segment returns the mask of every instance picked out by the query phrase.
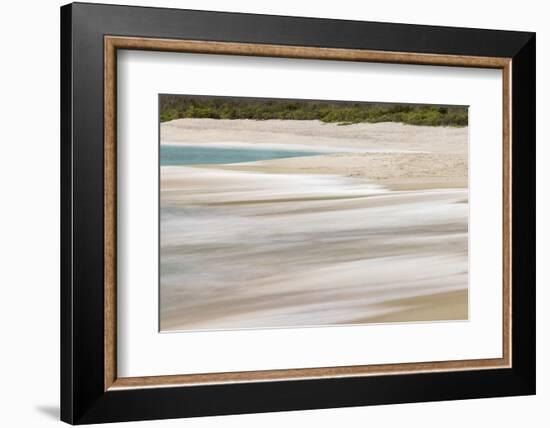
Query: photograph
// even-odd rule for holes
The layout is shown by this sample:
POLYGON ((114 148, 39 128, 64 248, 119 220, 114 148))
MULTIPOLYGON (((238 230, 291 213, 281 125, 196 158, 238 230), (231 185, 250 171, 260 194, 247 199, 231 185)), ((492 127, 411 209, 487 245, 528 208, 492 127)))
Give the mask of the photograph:
POLYGON ((159 94, 159 295, 160 332, 279 328, 318 327, 380 323, 426 322, 468 320, 468 106, 215 96, 159 94))
POLYGON ((25 399, 8 406, 7 426, 74 425, 146 421, 152 426, 200 422, 255 427, 354 425, 357 420, 379 425, 435 426, 450 413, 457 427, 476 425, 480 412, 504 428, 520 426, 526 417, 544 415, 539 383, 550 378, 536 358, 541 347, 537 303, 541 243, 550 242, 535 221, 543 218, 537 184, 540 138, 537 125, 541 46, 549 34, 542 17, 524 4, 501 8, 437 8, 419 3, 318 4, 314 14, 301 4, 262 6, 261 2, 163 4, 159 2, 99 3, 91 2, 49 6, 39 2, 20 19, 7 20, 9 32, 23 40, 5 45, 20 54, 8 71, 9 123, 15 131, 4 146, 19 153, 7 156, 6 189, 20 198, 5 209, 10 254, 22 253, 21 264, 7 262, 9 305, 4 326, 19 353, 8 352, 8 390, 25 399), (17 365, 41 349, 37 364, 17 365), (21 382, 21 372, 38 382, 21 382), (39 79, 28 77, 41 64, 39 79), (31 341, 20 333, 39 332, 31 341))

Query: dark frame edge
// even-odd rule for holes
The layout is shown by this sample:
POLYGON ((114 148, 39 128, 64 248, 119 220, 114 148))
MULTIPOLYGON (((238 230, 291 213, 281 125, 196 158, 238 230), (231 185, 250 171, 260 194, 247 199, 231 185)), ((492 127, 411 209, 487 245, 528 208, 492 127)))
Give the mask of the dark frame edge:
POLYGON ((60 13, 60 22, 61 26, 60 37, 60 131, 61 138, 60 147, 60 162, 61 166, 60 181, 60 228, 61 232, 60 253, 60 276, 61 280, 60 313, 61 332, 60 343, 60 371, 61 375, 60 396, 60 420, 69 423, 74 423, 73 354, 73 292, 72 269, 72 137, 73 130, 72 119, 73 84, 72 67, 73 58, 72 51, 72 4, 61 6, 60 13))
POLYGON ((536 395, 536 33, 529 33, 526 42, 512 59, 512 233, 512 368, 521 380, 523 392, 527 395, 536 395))

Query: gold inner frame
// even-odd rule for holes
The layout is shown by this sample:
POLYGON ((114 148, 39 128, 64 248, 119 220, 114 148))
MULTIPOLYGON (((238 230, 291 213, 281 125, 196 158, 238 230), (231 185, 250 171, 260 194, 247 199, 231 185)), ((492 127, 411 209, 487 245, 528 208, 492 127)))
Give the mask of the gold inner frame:
POLYGON ((105 36, 104 42, 104 391, 115 389, 174 386, 301 379, 351 377, 427 372, 491 369, 511 367, 511 209, 511 58, 506 58, 412 53, 330 48, 291 46, 241 43, 105 36), (117 49, 253 56, 408 64, 471 67, 501 69, 503 85, 503 290, 502 358, 368 365, 214 373, 118 378, 116 358, 117 327, 116 314, 116 229, 117 225, 116 196, 117 183, 116 156, 116 131, 117 127, 116 108, 117 70, 117 49))

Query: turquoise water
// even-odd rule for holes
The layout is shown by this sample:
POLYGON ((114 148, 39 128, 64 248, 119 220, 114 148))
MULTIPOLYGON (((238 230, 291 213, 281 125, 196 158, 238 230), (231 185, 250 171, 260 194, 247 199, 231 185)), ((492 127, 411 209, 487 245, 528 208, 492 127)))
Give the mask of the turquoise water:
POLYGON ((256 161, 274 159, 317 155, 322 153, 307 151, 285 150, 257 149, 226 148, 197 146, 182 146, 160 145, 160 166, 181 165, 206 164, 224 164, 256 161))

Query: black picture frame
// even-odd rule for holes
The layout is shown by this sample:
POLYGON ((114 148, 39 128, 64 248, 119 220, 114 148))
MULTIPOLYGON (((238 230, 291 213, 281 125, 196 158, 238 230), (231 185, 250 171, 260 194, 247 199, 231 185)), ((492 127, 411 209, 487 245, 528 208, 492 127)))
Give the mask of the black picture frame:
POLYGON ((355 406, 535 394, 535 111, 535 33, 244 14, 76 3, 61 7, 61 420, 73 424, 78 424, 355 406), (503 57, 512 59, 512 248, 512 364, 511 368, 353 377, 175 387, 104 390, 104 237, 104 97, 104 35, 356 49, 434 54, 503 57))

